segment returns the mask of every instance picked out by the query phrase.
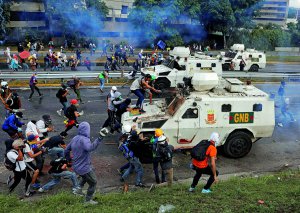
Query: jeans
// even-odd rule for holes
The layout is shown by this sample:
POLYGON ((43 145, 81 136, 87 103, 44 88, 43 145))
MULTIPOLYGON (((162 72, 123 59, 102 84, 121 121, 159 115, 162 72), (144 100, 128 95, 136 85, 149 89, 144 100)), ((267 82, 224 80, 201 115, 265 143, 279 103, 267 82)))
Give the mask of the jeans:
POLYGON ((36 90, 41 97, 42 93, 41 95, 39 88, 35 85, 30 85, 31 93, 29 97, 29 100, 31 98, 34 93, 34 90, 36 90))
POLYGON ((86 201, 87 201, 91 200, 93 195, 96 190, 97 181, 96 176, 93 170, 91 171, 90 172, 83 175, 80 175, 82 179, 81 180, 79 184, 79 185, 82 189, 84 185, 86 183, 88 183, 89 186, 87 192, 86 197, 86 201))
POLYGON ((59 157, 64 157, 64 149, 60 147, 54 147, 48 150, 49 157, 50 155, 51 160, 54 160, 58 158, 59 157))
POLYGON ((103 78, 101 78, 99 79, 100 83, 100 88, 102 91, 105 83, 105 79, 103 78))
MULTIPOLYGON (((153 162, 153 169, 155 176, 156 183, 160 183, 159 172, 159 164, 161 164, 160 159, 154 159, 153 162)), ((165 182, 166 180, 165 173, 162 169, 161 174, 161 182, 165 182)))
POLYGON ((52 173, 52 175, 53 179, 51 180, 42 187, 44 190, 48 190, 52 188, 60 182, 61 178, 70 178, 72 182, 73 186, 73 188, 78 188, 79 185, 78 182, 76 174, 73 172, 67 171, 63 171, 60 173, 52 173))
POLYGON ((163 172, 163 173, 167 175, 167 182, 163 182, 159 184, 156 185, 156 187, 171 186, 173 182, 173 168, 170 169, 161 171, 163 172))
POLYGON ((138 184, 142 182, 143 173, 143 169, 142 165, 140 161, 137 157, 132 157, 134 158, 129 159, 129 163, 130 163, 129 167, 124 173, 122 176, 123 179, 126 179, 132 171, 134 169, 137 174, 136 179, 136 184, 138 184))
MULTIPOLYGON (((212 170, 210 166, 208 166, 205 168, 199 168, 194 166, 196 173, 193 179, 193 181, 191 187, 195 188, 198 183, 199 179, 201 178, 202 174, 205 174, 210 175, 210 176, 205 186, 204 185, 204 189, 206 189, 206 190, 210 188, 214 181, 214 176, 212 170)), ((216 172, 217 177, 219 173, 218 171, 217 171, 216 172)))
POLYGON ((68 106, 68 102, 59 102, 62 104, 63 108, 61 109, 65 112, 63 113, 66 114, 67 106, 68 106))
POLYGON ((144 95, 143 90, 139 89, 132 91, 138 98, 136 105, 138 107, 142 108, 143 103, 144 99, 144 95))

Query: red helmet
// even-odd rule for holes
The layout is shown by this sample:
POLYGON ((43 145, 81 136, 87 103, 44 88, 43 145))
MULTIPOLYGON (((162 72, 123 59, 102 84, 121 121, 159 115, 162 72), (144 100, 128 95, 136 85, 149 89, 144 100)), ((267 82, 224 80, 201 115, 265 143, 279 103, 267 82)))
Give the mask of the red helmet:
POLYGON ((73 99, 69 102, 74 105, 79 103, 78 102, 76 99, 75 99, 73 99))

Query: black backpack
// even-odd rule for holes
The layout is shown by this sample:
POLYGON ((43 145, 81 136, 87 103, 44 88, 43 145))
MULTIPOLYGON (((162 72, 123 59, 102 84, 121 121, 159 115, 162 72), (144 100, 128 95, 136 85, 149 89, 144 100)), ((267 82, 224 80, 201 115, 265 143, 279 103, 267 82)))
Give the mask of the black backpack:
POLYGON ((206 152, 210 144, 210 141, 206 140, 202 140, 202 141, 197 144, 197 145, 192 148, 191 153, 191 157, 196 160, 198 161, 202 161, 205 160, 206 156, 206 152))
POLYGON ((61 90, 58 90, 57 94, 56 92, 56 97, 60 99, 62 97, 61 94, 61 90))
MULTIPOLYGON (((10 158, 7 157, 7 153, 11 151, 11 150, 9 151, 5 154, 4 161, 4 165, 6 168, 7 169, 10 171, 14 171, 16 167, 16 162, 14 163, 8 159, 10 158)), ((14 152, 17 154, 19 153, 15 150, 12 150, 14 152)))
POLYGON ((170 145, 163 145, 157 144, 157 148, 162 161, 170 161, 172 159, 173 155, 173 151, 172 151, 173 149, 171 148, 174 148, 170 145))

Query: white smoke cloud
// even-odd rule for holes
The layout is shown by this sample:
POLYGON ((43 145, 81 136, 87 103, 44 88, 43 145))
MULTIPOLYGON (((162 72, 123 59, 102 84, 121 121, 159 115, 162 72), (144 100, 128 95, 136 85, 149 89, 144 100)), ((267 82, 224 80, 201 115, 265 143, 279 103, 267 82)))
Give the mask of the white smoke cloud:
POLYGON ((289 6, 292 7, 300 8, 300 0, 290 0, 289 6))

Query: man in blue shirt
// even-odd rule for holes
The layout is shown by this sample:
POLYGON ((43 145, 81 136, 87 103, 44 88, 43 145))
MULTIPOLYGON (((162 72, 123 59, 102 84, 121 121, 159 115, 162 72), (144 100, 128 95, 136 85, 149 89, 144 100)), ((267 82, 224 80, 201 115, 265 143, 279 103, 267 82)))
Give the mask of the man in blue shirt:
POLYGON ((25 123, 19 121, 20 118, 23 118, 23 113, 21 112, 17 112, 17 113, 10 115, 4 122, 2 126, 2 130, 6 132, 12 139, 18 138, 18 133, 21 133, 22 131, 22 125, 25 125, 25 123))

